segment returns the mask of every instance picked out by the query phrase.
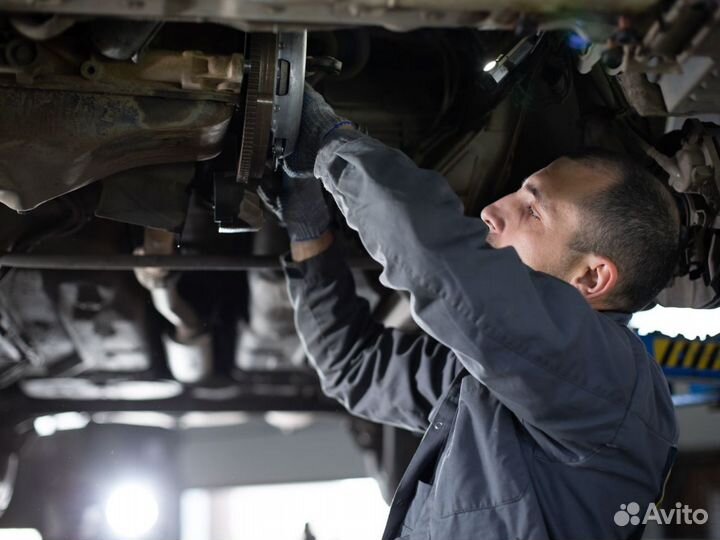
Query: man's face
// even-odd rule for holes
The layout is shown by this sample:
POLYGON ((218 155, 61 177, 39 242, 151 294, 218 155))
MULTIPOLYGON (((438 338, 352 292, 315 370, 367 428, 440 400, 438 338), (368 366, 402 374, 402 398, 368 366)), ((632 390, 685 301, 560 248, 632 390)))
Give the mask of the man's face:
POLYGON ((526 179, 521 188, 484 208, 480 216, 490 229, 487 241, 494 248, 513 246, 523 262, 535 270, 569 281, 574 268, 583 258, 568 247, 580 226, 580 203, 583 198, 608 186, 612 180, 608 173, 567 158, 560 158, 526 179))

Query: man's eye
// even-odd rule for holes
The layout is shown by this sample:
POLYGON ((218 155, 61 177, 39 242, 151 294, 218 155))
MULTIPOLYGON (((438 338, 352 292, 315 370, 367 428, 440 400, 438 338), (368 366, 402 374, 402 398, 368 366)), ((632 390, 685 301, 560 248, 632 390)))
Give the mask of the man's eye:
POLYGON ((532 207, 533 206, 527 206, 528 210, 531 216, 532 217, 539 220, 540 219, 539 215, 536 214, 532 207))

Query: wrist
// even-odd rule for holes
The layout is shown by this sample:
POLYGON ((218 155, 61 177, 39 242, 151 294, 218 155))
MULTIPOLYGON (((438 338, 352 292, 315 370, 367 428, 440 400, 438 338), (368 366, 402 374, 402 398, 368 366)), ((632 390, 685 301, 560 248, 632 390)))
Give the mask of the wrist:
POLYGON ((318 239, 330 228, 330 214, 324 199, 322 186, 316 178, 300 178, 292 179, 286 177, 283 181, 283 192, 280 196, 282 211, 282 220, 286 226, 291 242, 303 242, 318 239))
POLYGON ((337 122, 324 133, 321 139, 321 146, 333 132, 340 130, 355 130, 355 125, 352 121, 345 119, 338 119, 337 122))
POLYGON ((291 249, 291 255, 294 262, 301 262, 316 256, 327 250, 332 244, 334 240, 334 236, 330 230, 324 232, 321 236, 315 239, 300 241, 292 241, 290 245, 291 249))

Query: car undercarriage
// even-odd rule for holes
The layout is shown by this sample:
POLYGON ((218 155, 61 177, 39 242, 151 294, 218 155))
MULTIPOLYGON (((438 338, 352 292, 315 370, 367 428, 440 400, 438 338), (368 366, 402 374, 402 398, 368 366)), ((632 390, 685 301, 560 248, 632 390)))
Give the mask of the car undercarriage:
MULTIPOLYGON (((720 9, 714 1, 615 0, 598 5, 584 1, 524 2, 395 0, 222 2, 218 0, 36 1, 1 0, 0 7, 0 406, 5 455, 13 456, 31 433, 34 417, 72 412, 90 415, 159 410, 177 421, 188 413, 287 411, 339 412, 339 406, 324 396, 296 335, 279 259, 289 246, 284 229, 263 206, 258 190, 272 194, 281 184, 280 162, 295 149, 305 81, 323 94, 331 105, 366 133, 408 154, 419 165, 443 173, 472 216, 555 158, 589 145, 624 152, 639 160, 677 192, 684 214, 686 247, 676 279, 657 301, 666 306, 713 308, 720 306, 720 130, 720 46, 720 9)), ((368 257, 354 232, 335 219, 362 292, 372 303, 377 319, 388 325, 413 328, 407 297, 383 288, 377 281, 379 267, 368 257)), ((358 439, 379 456, 382 442, 375 427, 357 422, 358 439)), ((397 464, 379 465, 396 482, 397 464)))

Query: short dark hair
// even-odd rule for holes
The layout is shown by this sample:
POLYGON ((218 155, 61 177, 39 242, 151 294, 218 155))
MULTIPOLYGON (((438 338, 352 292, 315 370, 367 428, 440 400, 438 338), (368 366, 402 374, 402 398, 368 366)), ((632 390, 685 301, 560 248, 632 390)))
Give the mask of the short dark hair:
POLYGON ((679 258, 679 219, 675 202, 668 188, 656 178, 639 162, 621 154, 599 149, 586 149, 567 156, 574 161, 609 174, 616 180, 608 187, 587 197, 581 203, 581 220, 580 229, 570 245, 571 249, 583 253, 593 253, 607 257, 617 265, 619 276, 616 288, 608 300, 616 310, 630 312, 638 311, 650 304, 672 279, 679 258))

